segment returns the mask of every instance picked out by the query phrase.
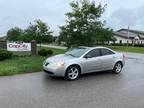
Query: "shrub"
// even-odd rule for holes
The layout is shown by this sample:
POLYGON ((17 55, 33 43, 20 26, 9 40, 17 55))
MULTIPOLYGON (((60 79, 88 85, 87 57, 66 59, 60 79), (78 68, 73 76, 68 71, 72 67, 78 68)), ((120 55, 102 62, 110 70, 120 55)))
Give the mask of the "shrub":
POLYGON ((42 56, 51 56, 53 53, 53 51, 51 50, 44 49, 40 49, 38 52, 39 55, 42 56))
MULTIPOLYGON (((140 47, 144 47, 144 44, 134 44, 134 45, 131 43, 129 43, 128 46, 140 47)), ((113 44, 110 45, 118 46, 127 46, 127 43, 121 43, 123 44, 117 43, 113 44)))
POLYGON ((144 47, 144 44, 135 44, 134 47, 144 47))
POLYGON ((13 53, 3 49, 0 49, 0 60, 3 60, 12 58, 13 54, 13 53))
POLYGON ((51 50, 47 50, 48 55, 52 55, 53 53, 53 51, 51 50))

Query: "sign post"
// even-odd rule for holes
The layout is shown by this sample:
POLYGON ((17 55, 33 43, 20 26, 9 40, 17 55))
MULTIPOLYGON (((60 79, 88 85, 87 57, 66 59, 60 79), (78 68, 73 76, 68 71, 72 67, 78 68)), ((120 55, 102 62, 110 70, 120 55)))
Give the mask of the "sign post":
POLYGON ((31 43, 31 54, 32 56, 36 56, 37 54, 37 44, 35 40, 32 40, 31 43))

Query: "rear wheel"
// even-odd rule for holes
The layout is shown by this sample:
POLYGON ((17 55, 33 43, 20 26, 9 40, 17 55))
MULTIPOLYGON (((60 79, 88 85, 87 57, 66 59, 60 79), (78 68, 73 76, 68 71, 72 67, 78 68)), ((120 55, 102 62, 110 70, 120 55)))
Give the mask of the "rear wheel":
POLYGON ((117 62, 114 67, 113 72, 117 74, 119 74, 122 70, 122 63, 121 62, 117 62))
POLYGON ((78 66, 70 66, 66 71, 65 78, 68 80, 74 80, 78 79, 78 78, 80 75, 80 70, 78 66))

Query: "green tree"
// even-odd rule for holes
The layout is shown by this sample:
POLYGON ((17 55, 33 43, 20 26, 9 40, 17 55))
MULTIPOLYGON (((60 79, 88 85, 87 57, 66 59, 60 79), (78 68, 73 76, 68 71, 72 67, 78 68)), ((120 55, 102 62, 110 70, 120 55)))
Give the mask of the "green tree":
POLYGON ((39 40, 40 43, 45 42, 43 43, 48 42, 48 43, 52 42, 52 31, 50 31, 50 27, 45 23, 40 20, 36 20, 37 34, 38 35, 37 40, 39 40))
POLYGON ((23 41, 28 41, 35 40, 39 43, 48 43, 52 42, 52 32, 50 31, 50 27, 45 23, 40 20, 36 20, 35 19, 34 24, 30 23, 29 27, 25 30, 23 39, 25 40, 23 41))
POLYGON ((33 40, 37 40, 36 36, 37 38, 37 28, 35 24, 34 26, 31 22, 30 25, 26 28, 28 29, 24 30, 23 42, 24 41, 29 42, 33 40))
POLYGON ((91 46, 96 43, 95 42, 96 40, 103 41, 103 40, 105 41, 104 37, 108 35, 102 35, 108 33, 109 33, 108 38, 111 38, 112 36, 109 29, 104 29, 104 23, 100 20, 101 16, 103 13, 105 9, 105 6, 100 5, 102 4, 96 5, 94 1, 92 2, 91 2, 88 0, 81 0, 80 2, 76 1, 76 2, 73 1, 70 5, 73 11, 66 13, 66 15, 68 19, 66 21, 66 25, 60 27, 60 38, 59 36, 60 41, 65 41, 67 46, 70 47, 73 45, 76 46, 84 45, 89 46, 91 46))
POLYGON ((101 29, 97 29, 96 43, 97 42, 104 44, 104 42, 109 43, 109 41, 114 41, 115 39, 113 36, 113 34, 112 29, 106 28, 99 28, 101 29))
POLYGON ((10 28, 12 29, 8 30, 6 37, 7 40, 12 41, 18 41, 22 39, 23 31, 23 30, 17 27, 13 28, 10 28))

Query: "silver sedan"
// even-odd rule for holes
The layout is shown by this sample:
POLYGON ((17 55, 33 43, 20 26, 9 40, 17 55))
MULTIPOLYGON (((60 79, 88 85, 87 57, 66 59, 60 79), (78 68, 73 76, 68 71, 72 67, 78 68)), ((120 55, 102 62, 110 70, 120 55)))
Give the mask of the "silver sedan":
POLYGON ((121 72, 124 65, 124 55, 122 54, 105 47, 79 47, 70 50, 64 54, 61 54, 50 57, 45 60, 43 64, 43 70, 51 76, 60 76, 64 77, 69 80, 74 80, 78 78, 82 74, 94 72, 110 70, 117 74, 121 72))

